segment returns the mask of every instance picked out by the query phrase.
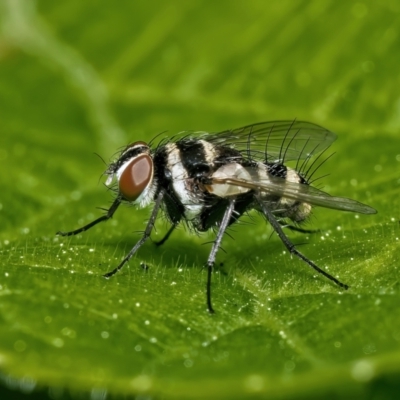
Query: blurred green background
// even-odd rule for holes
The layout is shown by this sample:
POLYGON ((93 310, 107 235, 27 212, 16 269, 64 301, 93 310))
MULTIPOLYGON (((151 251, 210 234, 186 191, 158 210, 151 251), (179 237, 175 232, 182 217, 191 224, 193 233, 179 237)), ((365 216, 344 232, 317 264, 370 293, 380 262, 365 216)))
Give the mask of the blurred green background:
MULTIPOLYGON (((400 140, 400 3, 396 0, 373 2, 351 1, 152 1, 0 0, 0 180, 0 394, 7 397, 103 399, 137 395, 141 398, 321 398, 351 398, 391 399, 400 388, 399 234, 400 140), (321 168, 324 190, 370 204, 380 212, 374 216, 363 216, 318 209, 307 227, 323 229, 319 235, 290 235, 305 255, 352 287, 345 294, 284 252, 282 244, 258 216, 249 225, 238 225, 224 241, 213 282, 215 315, 208 315, 205 306, 205 272, 201 267, 208 254, 213 234, 195 236, 181 228, 161 249, 149 242, 119 275, 107 282, 100 275, 116 265, 138 238, 136 231, 142 229, 150 211, 124 207, 109 222, 75 238, 54 238, 55 231, 75 229, 100 215, 96 207, 107 207, 113 198, 98 180, 105 168, 97 153, 108 162, 120 147, 137 140, 148 140, 164 130, 171 134, 184 130, 218 131, 266 120, 294 118, 312 121, 335 131, 339 138, 331 150, 338 153, 321 168), (141 261, 150 266, 146 272, 139 265, 141 261)), ((157 239, 168 229, 162 218, 157 224, 157 239)))

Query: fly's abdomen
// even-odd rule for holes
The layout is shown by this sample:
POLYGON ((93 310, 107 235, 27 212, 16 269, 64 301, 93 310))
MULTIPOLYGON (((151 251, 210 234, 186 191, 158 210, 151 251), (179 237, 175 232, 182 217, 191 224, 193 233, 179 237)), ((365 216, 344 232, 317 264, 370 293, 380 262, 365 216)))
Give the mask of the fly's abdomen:
POLYGON ((295 170, 282 164, 276 163, 259 163, 258 174, 261 182, 271 182, 275 193, 271 195, 267 192, 263 193, 263 198, 274 211, 277 216, 281 218, 288 218, 294 222, 299 223, 305 220, 310 216, 312 209, 311 204, 305 202, 299 201, 293 193, 293 189, 289 191, 284 188, 290 185, 293 188, 292 184, 299 185, 299 191, 302 185, 308 185, 308 182, 295 170), (280 186, 279 190, 276 189, 280 186))
MULTIPOLYGON (((287 213, 288 218, 295 222, 301 222, 305 220, 310 216, 312 209, 311 204, 287 198, 288 197, 283 197, 281 201, 286 203, 288 208, 287 213)), ((286 181, 296 183, 300 185, 309 185, 307 181, 295 170, 291 168, 287 168, 286 181)))

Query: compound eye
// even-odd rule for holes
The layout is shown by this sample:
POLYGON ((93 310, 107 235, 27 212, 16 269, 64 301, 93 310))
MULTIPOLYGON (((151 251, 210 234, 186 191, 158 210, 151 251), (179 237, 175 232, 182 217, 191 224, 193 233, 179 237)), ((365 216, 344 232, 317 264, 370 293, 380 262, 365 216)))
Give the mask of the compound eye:
POLYGON ((128 163, 128 164, 124 169, 119 179, 119 189, 124 198, 129 201, 135 201, 139 197, 149 184, 151 182, 153 174, 153 165, 151 157, 147 153, 136 157, 128 163))

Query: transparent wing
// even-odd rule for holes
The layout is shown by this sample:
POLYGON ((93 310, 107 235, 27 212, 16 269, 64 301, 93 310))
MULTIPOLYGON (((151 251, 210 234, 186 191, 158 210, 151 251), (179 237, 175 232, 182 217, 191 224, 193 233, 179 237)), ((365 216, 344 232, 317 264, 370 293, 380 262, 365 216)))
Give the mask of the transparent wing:
POLYGON ((323 151, 329 147, 336 138, 334 133, 318 125, 309 122, 292 120, 282 120, 280 121, 271 121, 254 124, 235 129, 213 134, 205 134, 201 137, 216 145, 226 145, 248 154, 253 158, 258 160, 279 161, 281 162, 293 160, 305 159, 323 151))
POLYGON ((364 214, 375 214, 376 210, 369 206, 354 200, 347 198, 333 196, 314 187, 305 184, 289 182, 283 178, 273 177, 269 177, 268 180, 252 180, 229 178, 212 178, 212 185, 230 185, 242 188, 246 188, 257 191, 267 196, 276 196, 283 197, 310 204, 327 208, 364 214))

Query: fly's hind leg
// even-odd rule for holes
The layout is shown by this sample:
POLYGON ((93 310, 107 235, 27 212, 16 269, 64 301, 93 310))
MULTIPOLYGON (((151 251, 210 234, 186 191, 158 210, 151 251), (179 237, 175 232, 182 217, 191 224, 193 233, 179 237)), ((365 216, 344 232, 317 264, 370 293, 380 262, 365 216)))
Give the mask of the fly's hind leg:
POLYGON ((330 280, 343 289, 347 290, 349 287, 348 285, 343 283, 334 277, 323 270, 297 250, 295 246, 284 233, 281 225, 275 217, 262 200, 260 194, 254 194, 255 198, 259 204, 260 207, 264 215, 286 247, 290 252, 290 253, 295 255, 302 260, 319 273, 323 275, 330 280))

